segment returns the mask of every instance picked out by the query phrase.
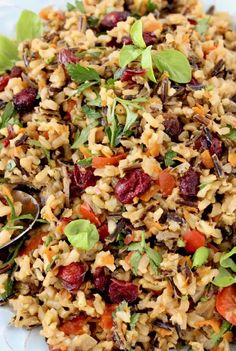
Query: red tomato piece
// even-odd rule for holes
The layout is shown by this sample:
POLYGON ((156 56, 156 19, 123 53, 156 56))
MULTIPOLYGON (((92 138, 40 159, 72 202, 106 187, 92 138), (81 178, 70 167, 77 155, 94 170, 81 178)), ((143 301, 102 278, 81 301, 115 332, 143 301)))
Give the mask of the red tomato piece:
POLYGON ((85 219, 89 220, 89 221, 97 226, 100 226, 101 224, 101 223, 98 217, 97 217, 89 206, 90 205, 84 204, 81 205, 79 211, 83 219, 85 219))
POLYGON ((71 335, 79 335, 84 334, 84 327, 87 321, 87 316, 83 315, 85 314, 81 314, 71 319, 66 321, 59 326, 59 330, 63 332, 64 332, 64 334, 68 336, 71 335))
POLYGON ((169 171, 163 170, 159 175, 159 184, 161 193, 165 196, 171 195, 172 192, 176 185, 176 181, 174 176, 169 173, 167 172, 169 171))
POLYGON ((229 322, 234 325, 236 325, 236 284, 223 288, 221 291, 220 290, 216 298, 216 308, 217 312, 229 322))
POLYGON ((206 240, 205 235, 197 230, 191 230, 184 234, 185 247, 186 251, 190 253, 194 253, 198 248, 205 246, 206 242, 206 240))

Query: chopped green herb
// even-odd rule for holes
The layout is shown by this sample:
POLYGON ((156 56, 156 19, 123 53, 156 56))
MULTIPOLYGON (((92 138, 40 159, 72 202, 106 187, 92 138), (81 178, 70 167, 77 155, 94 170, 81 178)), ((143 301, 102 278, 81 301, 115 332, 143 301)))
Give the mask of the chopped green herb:
POLYGON ((6 202, 7 200, 8 205, 11 209, 11 215, 10 220, 13 221, 15 220, 16 216, 15 208, 13 203, 9 197, 7 196, 5 196, 6 202))
POLYGON ((236 273, 236 264, 234 260, 236 256, 236 247, 235 247, 230 251, 228 252, 223 254, 220 258, 220 265, 224 268, 229 268, 234 272, 236 273))
POLYGON ((71 222, 65 227, 64 232, 72 246, 82 250, 89 250, 93 248, 95 244, 99 241, 99 235, 96 226, 89 221, 87 220, 82 219, 78 219, 71 222))
POLYGON ((236 128, 231 127, 233 126, 228 125, 227 127, 229 127, 230 131, 229 133, 223 136, 223 137, 228 139, 234 141, 236 140, 236 128))
POLYGON ((143 50, 141 60, 141 64, 142 68, 147 70, 147 75, 148 77, 151 81, 156 83, 156 79, 154 74, 152 60, 151 50, 152 46, 150 46, 143 50))
POLYGON ((98 82, 100 81, 100 77, 96 70, 92 69, 94 68, 89 68, 82 66, 79 64, 68 64, 66 67, 71 79, 78 83, 83 83, 89 81, 94 81, 98 82))
POLYGON ((4 292, 0 294, 0 302, 3 302, 7 300, 13 293, 13 288, 14 284, 13 273, 15 269, 14 268, 8 272, 8 276, 6 280, 3 285, 4 291, 4 292))
POLYGON ((232 324, 227 321, 223 321, 223 322, 219 331, 212 334, 210 340, 212 347, 218 344, 222 338, 224 334, 232 329, 232 324))
POLYGON ((135 327, 140 317, 140 313, 134 313, 131 315, 130 322, 130 328, 132 331, 135 327))
POLYGON ((116 80, 112 78, 109 78, 106 82, 106 88, 109 89, 113 87, 116 80))
POLYGON ((82 13, 85 13, 85 9, 84 6, 83 1, 81 1, 75 0, 75 5, 71 4, 72 3, 67 3, 67 10, 69 11, 73 11, 78 10, 82 13))
POLYGON ((87 105, 84 105, 82 108, 82 110, 88 118, 93 119, 97 119, 101 117, 101 114, 95 110, 96 109, 87 105))
POLYGON ((14 106, 12 102, 9 102, 5 107, 5 108, 1 117, 0 128, 6 128, 9 124, 9 122, 14 115, 15 113, 14 106))
POLYGON ((81 57, 88 57, 86 56, 93 57, 99 57, 101 55, 101 51, 90 52, 88 51, 82 51, 84 52, 76 53, 76 56, 80 58, 81 57))
POLYGON ((116 80, 120 79, 124 71, 124 68, 120 68, 116 70, 114 74, 114 80, 116 80))
POLYGON ((175 163, 174 159, 177 155, 177 153, 176 152, 172 150, 169 150, 165 153, 164 158, 165 165, 166 167, 173 166, 175 163))
POLYGON ((46 60, 46 64, 48 64, 48 65, 53 63, 56 57, 57 56, 53 56, 51 57, 46 60))
POLYGON ((185 247, 185 242, 183 240, 179 239, 178 238, 177 245, 179 247, 185 247))
POLYGON ((119 64, 121 68, 125 68, 129 63, 135 60, 142 54, 142 50, 139 48, 137 48, 133 45, 127 45, 123 46, 120 52, 119 59, 119 64))
POLYGON ((87 102, 87 105, 92 106, 101 107, 101 98, 98 94, 97 97, 97 98, 93 100, 87 102))
POLYGON ((7 164, 6 169, 8 171, 12 171, 16 166, 16 162, 13 160, 9 160, 7 164))
POLYGON ((160 73, 168 72, 169 78, 175 82, 180 83, 189 83, 192 77, 192 69, 190 64, 186 56, 181 52, 177 50, 173 49, 164 49, 166 50, 159 51, 154 57, 154 61, 160 73))
POLYGON ((85 128, 81 131, 79 130, 77 131, 75 139, 73 145, 70 147, 73 149, 77 149, 80 145, 85 144, 88 140, 89 134, 92 129, 97 126, 97 122, 94 122, 90 124, 85 128))
POLYGON ((208 29, 209 27, 209 19, 211 18, 207 17, 205 18, 201 18, 203 19, 198 20, 198 22, 195 28, 197 32, 201 35, 204 35, 208 29))
POLYGON ((0 270, 2 270, 6 268, 6 267, 10 267, 8 268, 11 269, 11 267, 12 267, 18 254, 20 249, 24 242, 24 239, 20 241, 17 244, 12 246, 9 250, 9 254, 5 262, 1 264, 0 265, 0 270))
POLYGON ((17 42, 19 43, 25 40, 31 39, 38 38, 42 35, 43 29, 43 24, 41 18, 35 13, 29 10, 23 10, 19 19, 16 26, 16 34, 17 42))
POLYGON ((48 235, 50 236, 47 236, 46 240, 45 240, 44 244, 47 248, 49 246, 53 239, 52 236, 48 235))
POLYGON ((142 49, 146 47, 145 40, 144 42, 143 35, 143 27, 141 19, 137 20, 136 20, 132 26, 130 31, 130 35, 133 42, 133 44, 142 49))
POLYGON ((46 157, 48 161, 49 164, 51 161, 50 154, 50 150, 47 149, 43 147, 41 143, 37 140, 30 139, 28 142, 31 146, 33 146, 41 148, 46 157))
POLYGON ((45 273, 48 273, 54 265, 56 261, 59 257, 58 255, 54 257, 53 257, 52 261, 48 264, 45 271, 47 272, 45 273))
POLYGON ((92 86, 98 83, 97 81, 93 82, 86 82, 81 84, 77 90, 76 95, 80 95, 83 91, 92 86))
POLYGON ((139 263, 141 259, 142 255, 139 251, 137 251, 133 253, 130 259, 130 263, 133 271, 136 276, 138 274, 137 271, 139 263))
POLYGON ((213 91, 215 87, 213 84, 210 84, 206 86, 205 90, 208 91, 213 91))
POLYGON ((82 160, 77 161, 77 165, 78 164, 81 166, 86 167, 91 166, 92 162, 92 157, 89 157, 91 158, 87 158, 82 160))
POLYGON ((88 18, 87 16, 87 22, 89 27, 92 28, 96 27, 97 26, 99 22, 99 18, 97 18, 93 16, 89 16, 88 18))
POLYGON ((193 256, 193 262, 192 267, 199 267, 206 263, 208 259, 209 253, 209 249, 205 247, 199 247, 195 252, 193 256))
POLYGON ((147 11, 150 12, 154 12, 155 11, 157 7, 156 4, 155 4, 150 0, 148 0, 147 7, 147 11))

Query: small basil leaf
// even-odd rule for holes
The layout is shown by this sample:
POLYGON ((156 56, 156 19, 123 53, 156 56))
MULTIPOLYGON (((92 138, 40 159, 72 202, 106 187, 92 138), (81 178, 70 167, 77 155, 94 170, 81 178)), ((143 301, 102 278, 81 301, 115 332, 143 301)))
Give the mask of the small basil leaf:
POLYGON ((132 26, 130 31, 130 35, 134 45, 138 46, 136 47, 145 48, 146 46, 146 44, 143 38, 143 27, 141 19, 137 20, 136 20, 132 26))
POLYGON ((33 12, 29 10, 23 10, 19 19, 16 26, 16 34, 17 42, 19 43, 25 40, 37 38, 41 36, 43 31, 43 25, 41 20, 39 16, 33 12))
POLYGON ((153 263, 156 267, 160 267, 159 266, 162 261, 162 258, 160 254, 156 251, 155 250, 150 248, 149 246, 145 246, 145 250, 151 262, 153 262, 153 263))
POLYGON ((169 76, 170 79, 178 83, 189 83, 192 77, 192 69, 189 62, 187 58, 184 54, 177 50, 173 49, 166 49, 157 53, 154 57, 154 61, 157 67, 161 74, 162 73, 167 72, 169 76))
POLYGON ((80 132, 79 130, 77 131, 75 139, 73 145, 70 147, 73 149, 77 149, 80 145, 85 144, 88 140, 89 134, 91 130, 97 126, 97 122, 94 122, 89 125, 80 132))
POLYGON ((130 322, 130 328, 132 331, 135 327, 140 317, 140 313, 134 313, 131 315, 130 322))
POLYGON ((0 35, 0 74, 4 73, 6 70, 10 70, 18 59, 18 52, 17 45, 12 41, 8 38, 2 35, 0 35))
POLYGON ((153 69, 152 60, 151 50, 152 46, 149 46, 142 52, 141 63, 142 68, 147 70, 147 75, 150 80, 156 83, 156 80, 153 69))
POLYGON ((86 167, 91 166, 92 162, 92 157, 89 157, 91 158, 87 158, 82 160, 77 161, 77 165, 78 164, 81 166, 86 167))
POLYGON ((221 256, 220 261, 221 266, 225 268, 229 268, 234 272, 236 273, 236 264, 233 258, 234 255, 236 255, 236 247, 234 247, 230 252, 226 253, 221 256))
POLYGON ((208 259, 209 253, 209 249, 205 247, 199 247, 195 252, 193 256, 193 262, 192 267, 199 267, 206 263, 208 259))
POLYGON ((164 156, 164 160, 166 167, 172 166, 176 163, 175 162, 173 159, 177 156, 177 153, 176 152, 172 150, 168 150, 164 156))
POLYGON ((84 67, 79 64, 68 64, 66 67, 71 79, 78 83, 83 83, 87 81, 94 81, 98 82, 100 81, 100 77, 96 70, 95 70, 92 68, 90 68, 84 67))
POLYGON ((236 277, 233 277, 229 271, 222 267, 219 268, 219 273, 214 279, 212 283, 217 286, 220 287, 226 287, 231 285, 235 283, 236 283, 236 277))
POLYGON ((84 5, 82 1, 75 0, 75 5, 71 4, 72 3, 67 3, 67 10, 70 11, 78 10, 82 13, 85 13, 85 10, 84 5))
POLYGON ((137 271, 140 260, 142 256, 140 253, 141 252, 136 251, 138 252, 134 252, 131 257, 130 259, 130 263, 133 271, 136 276, 138 274, 137 271))
POLYGON ((82 219, 78 219, 71 222, 65 227, 64 232, 72 246, 82 250, 89 250, 93 248, 95 244, 99 241, 99 234, 95 225, 91 223, 87 220, 82 219))
POLYGON ((209 17, 205 17, 207 18, 203 18, 199 20, 198 21, 198 22, 195 28, 197 32, 201 35, 205 34, 205 33, 207 30, 209 26, 209 17))
POLYGON ((229 133, 223 136, 223 137, 228 139, 234 141, 236 140, 236 128, 231 127, 233 126, 228 125, 227 127, 229 127, 230 131, 229 133))
POLYGON ((121 68, 123 68, 129 64, 131 62, 135 60, 141 55, 142 51, 141 49, 137 48, 133 45, 125 45, 127 46, 123 46, 120 52, 119 59, 119 64, 121 68))

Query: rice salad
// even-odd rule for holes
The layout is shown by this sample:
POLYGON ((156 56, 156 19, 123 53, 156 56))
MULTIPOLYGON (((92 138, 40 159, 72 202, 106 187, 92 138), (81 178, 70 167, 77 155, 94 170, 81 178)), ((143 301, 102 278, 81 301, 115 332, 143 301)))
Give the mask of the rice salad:
POLYGON ((228 13, 216 13, 212 6, 206 14, 197 0, 131 0, 85 0, 68 3, 65 11, 49 7, 36 14, 24 9, 17 24, 15 41, 0 35, 0 244, 7 243, 15 233, 8 230, 14 213, 21 216, 21 204, 12 199, 12 191, 19 188, 37 198, 41 208, 40 217, 30 234, 0 252, 0 303, 9 303, 15 314, 11 323, 16 327, 31 329, 41 325, 40 334, 45 338, 50 351, 98 351, 121 350, 134 351, 203 350, 228 351, 235 340, 236 312, 236 177, 236 35, 228 13))

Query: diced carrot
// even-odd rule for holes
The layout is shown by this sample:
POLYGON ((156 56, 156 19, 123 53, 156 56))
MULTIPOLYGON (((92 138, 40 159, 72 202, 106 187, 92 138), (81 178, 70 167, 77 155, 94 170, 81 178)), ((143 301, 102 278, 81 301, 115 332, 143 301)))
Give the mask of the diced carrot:
POLYGON ((43 134, 46 139, 48 140, 49 138, 49 132, 47 131, 46 130, 43 134))
POLYGON ((144 31, 147 32, 154 32, 154 31, 162 29, 162 24, 156 20, 150 21, 150 20, 145 24, 144 25, 144 31))
POLYGON ((160 145, 156 143, 157 144, 155 144, 147 150, 147 156, 151 156, 155 157, 159 156, 160 150, 160 145))
POLYGON ((157 330, 159 335, 164 338, 164 337, 172 335, 172 330, 165 329, 163 328, 159 328, 158 326, 157 330))
POLYGON ((89 221, 97 226, 100 226, 101 224, 100 220, 99 219, 94 213, 91 209, 88 204, 84 203, 80 206, 79 210, 80 214, 81 215, 83 219, 88 219, 89 221))
POLYGON ((63 332, 64 332, 64 334, 68 336, 71 335, 79 335, 84 334, 84 327, 87 321, 87 317, 85 315, 81 314, 82 315, 77 316, 70 320, 66 321, 62 324, 59 326, 59 330, 63 332))
POLYGON ((88 148, 83 145, 80 145, 79 148, 80 152, 82 153, 85 158, 87 158, 91 157, 91 153, 88 148))
POLYGON ((205 47, 207 46, 203 47, 204 57, 205 59, 206 57, 210 52, 214 51, 217 47, 217 45, 213 45, 211 46, 205 47))
POLYGON ((26 243, 22 249, 20 250, 19 255, 20 256, 27 255, 31 253, 34 250, 40 245, 43 244, 43 237, 49 234, 47 232, 43 232, 39 231, 31 237, 26 243))
POLYGON ((195 323, 195 326, 200 328, 204 326, 211 326, 211 328, 212 328, 214 332, 219 332, 220 328, 220 322, 219 320, 211 319, 209 320, 199 321, 195 323))
POLYGON ((125 239, 124 240, 125 245, 127 245, 131 243, 132 241, 133 243, 134 238, 134 234, 133 233, 131 234, 126 235, 125 239))
POLYGON ((233 340, 233 333, 230 331, 226 332, 223 336, 223 340, 224 339, 229 342, 232 342, 233 340))
POLYGON ((151 233, 155 233, 157 231, 163 231, 165 228, 166 227, 162 225, 158 222, 155 222, 149 219, 144 219, 144 223, 151 233))
POLYGON ((145 193, 140 196, 140 199, 145 202, 147 202, 156 194, 160 187, 158 186, 160 185, 154 184, 145 192, 145 193))
POLYGON ((165 196, 171 195, 172 192, 176 185, 176 181, 174 176, 169 173, 167 172, 169 171, 163 170, 159 175, 159 181, 160 189, 161 193, 165 196))
POLYGON ((206 114, 205 111, 204 107, 198 104, 192 108, 195 113, 200 115, 203 116, 206 114))
POLYGON ((210 169, 214 167, 214 164, 210 153, 209 150, 204 150, 201 154, 201 160, 204 166, 208 169, 210 169))
POLYGON ((114 312, 117 306, 113 304, 106 304, 105 310, 102 316, 101 317, 100 326, 104 329, 111 329, 113 325, 112 313, 114 312))
POLYGON ((228 156, 228 160, 231 165, 235 167, 236 167, 236 153, 229 153, 228 156))
POLYGON ((106 166, 107 165, 115 165, 115 166, 119 164, 119 161, 125 158, 126 158, 126 154, 119 154, 109 157, 94 157, 92 161, 92 167, 95 168, 102 168, 106 166))
POLYGON ((132 251, 128 253, 125 258, 125 262, 128 264, 130 264, 130 261, 131 257, 134 253, 134 251, 132 251))
POLYGON ((49 7, 45 8, 43 8, 39 13, 39 15, 42 19, 47 20, 48 20, 48 14, 51 8, 49 7))
POLYGON ((114 261, 114 256, 111 254, 109 254, 105 256, 101 259, 101 263, 105 266, 106 265, 113 265, 115 260, 114 261))
POLYGON ((49 262, 51 262, 54 255, 54 252, 49 248, 45 248, 44 253, 45 253, 47 257, 49 262))

